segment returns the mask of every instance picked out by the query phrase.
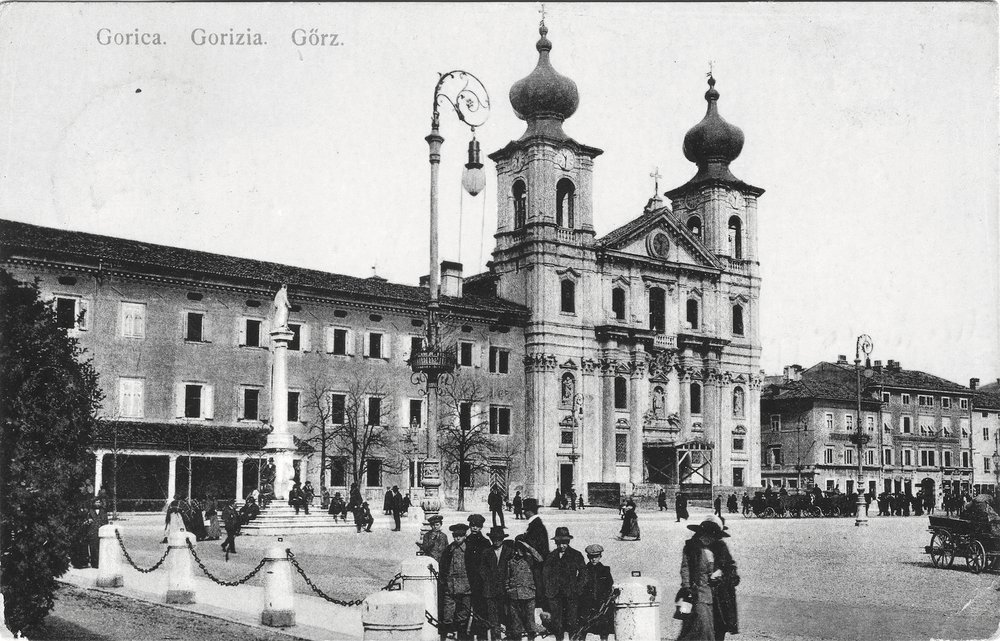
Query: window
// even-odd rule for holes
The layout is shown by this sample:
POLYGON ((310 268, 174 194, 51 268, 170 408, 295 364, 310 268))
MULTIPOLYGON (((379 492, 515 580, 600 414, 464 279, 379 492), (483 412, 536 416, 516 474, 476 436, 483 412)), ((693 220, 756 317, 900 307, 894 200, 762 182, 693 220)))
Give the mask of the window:
POLYGON ((574 432, 571 430, 561 430, 561 445, 573 445, 574 441, 574 432))
POLYGON ((825 425, 827 430, 833 430, 834 426, 834 417, 832 413, 825 413, 825 425))
POLYGON ((864 463, 867 465, 875 465, 876 453, 874 449, 869 449, 865 451, 865 459, 864 463))
POLYGON ((213 419, 213 387, 200 383, 178 383, 176 398, 177 399, 176 416, 182 418, 213 419))
POLYGON ((883 451, 883 465, 889 466, 893 465, 893 455, 892 457, 893 452, 891 448, 885 448, 883 451))
POLYGON ((913 463, 912 458, 912 450, 907 449, 902 451, 903 459, 903 466, 912 466, 913 463))
POLYGON ((184 408, 184 418, 201 418, 201 412, 202 390, 202 385, 185 385, 184 408))
POLYGON ((733 436, 733 451, 737 452, 741 452, 745 450, 745 438, 742 436, 733 436))
POLYGON ((882 403, 888 403, 890 402, 891 394, 887 392, 883 392, 881 395, 882 403))
POLYGON ((514 212, 514 228, 517 229, 525 226, 526 222, 526 188, 524 182, 519 179, 514 182, 512 188, 512 193, 514 212))
POLYGON ((868 432, 874 432, 875 428, 875 417, 870 415, 866 417, 866 427, 868 432))
POLYGON ((845 414, 845 429, 848 431, 854 431, 854 416, 851 414, 845 414))
POLYGON ((379 397, 369 397, 367 400, 367 426, 377 426, 381 425, 382 411, 382 399, 379 397))
POLYGON ((203 337, 204 314, 195 312, 187 312, 186 317, 186 323, 185 340, 193 342, 203 342, 203 337))
POLYGON ((902 419, 902 433, 906 434, 910 434, 912 430, 911 421, 911 417, 905 415, 902 419))
POLYGON ((744 487, 744 468, 740 467, 733 467, 733 487, 744 487))
POLYGON ((918 395, 918 406, 930 407, 934 405, 933 398, 932 396, 924 395, 918 395))
POLYGON ((254 347, 262 347, 262 330, 263 322, 259 319, 244 319, 240 330, 239 343, 241 346, 254 347))
POLYGON ((242 388, 242 409, 240 416, 240 420, 251 420, 256 421, 259 417, 259 398, 260 390, 257 388, 242 388))
POLYGON ((144 388, 144 383, 143 379, 130 378, 119 378, 119 407, 118 409, 120 418, 142 418, 144 414, 143 394, 144 388))
POLYGON ((420 427, 422 424, 422 399, 409 399, 409 426, 420 427))
POLYGON ((844 452, 844 461, 846 465, 854 465, 854 450, 848 447, 844 452))
POLYGON ((343 457, 335 457, 331 459, 330 468, 331 486, 347 486, 347 459, 343 457))
POLYGON ((941 405, 943 409, 950 409, 952 404, 952 399, 949 397, 942 397, 941 400, 941 405))
POLYGON ((615 409, 628 409, 628 385, 627 380, 623 377, 616 377, 614 384, 614 405, 615 409))
POLYGON ((834 463, 834 459, 835 453, 834 448, 830 447, 827 447, 824 452, 824 464, 830 465, 834 463))
POLYGON ((779 466, 782 465, 782 452, 780 447, 773 447, 769 449, 769 456, 771 465, 779 466))
POLYGON ((690 232, 696 237, 700 240, 702 236, 702 228, 701 219, 697 216, 690 216, 687 221, 687 226, 690 232))
POLYGON ((742 259, 743 255, 742 248, 742 226, 740 218, 736 216, 731 216, 728 222, 728 236, 729 252, 731 257, 737 259, 742 259))
POLYGON ((575 194, 575 188, 571 180, 567 178, 562 178, 557 182, 556 221, 557 226, 562 227, 575 228, 574 206, 575 194))
POLYGON ((383 358, 383 334, 378 332, 371 332, 368 334, 367 347, 367 352, 366 356, 370 358, 379 359, 383 358))
POLYGON ((366 467, 366 487, 381 487, 382 483, 382 461, 375 459, 368 459, 366 467))
POLYGON ((959 399, 959 403, 960 409, 961 409, 965 410, 969 408, 969 400, 965 398, 961 398, 963 399, 959 399))
POLYGON ((830 479, 826 479, 826 491, 830 492, 834 490, 835 485, 834 484, 834 480, 830 479))
POLYGON ((932 467, 935 466, 935 452, 928 450, 920 450, 920 462, 921 466, 928 466, 932 467))
POLYGON ((649 327, 653 332, 662 333, 665 331, 665 294, 663 288, 654 287, 649 290, 648 298, 649 306, 649 327))
POLYGON ((334 355, 338 355, 345 356, 349 354, 348 349, 348 330, 344 328, 331 328, 329 332, 329 339, 328 352, 334 355))
POLYGON ((983 460, 983 471, 987 473, 991 471, 991 461, 990 457, 984 457, 983 460))
POLYGON ((686 303, 686 321, 691 329, 698 329, 699 317, 699 310, 698 301, 693 299, 688 299, 686 303))
POLYGON ((945 416, 941 418, 941 429, 944 437, 948 437, 952 436, 952 426, 950 417, 945 416))
POLYGON ((615 435, 615 447, 616 463, 621 464, 628 463, 628 434, 619 433, 615 435))
POLYGON ((983 436, 983 440, 988 442, 990 440, 989 433, 989 429, 988 427, 984 427, 982 432, 983 436))
POLYGON ((473 350, 474 344, 471 342, 462 341, 458 343, 458 364, 463 367, 473 367, 473 350))
POLYGON ((781 416, 778 414, 771 414, 769 419, 771 431, 780 431, 781 427, 781 416))
POLYGON ((509 350, 507 349, 491 346, 489 354, 489 373, 509 374, 509 350))
POLYGON ((702 409, 701 404, 702 397, 701 392, 701 385, 698 383, 691 383, 690 388, 690 410, 691 414, 701 414, 702 409))
POLYGON ((287 420, 290 422, 299 422, 299 408, 300 392, 296 391, 289 391, 287 398, 287 420))
POLYGON ((490 406, 490 434, 501 435, 510 435, 510 415, 511 411, 509 407, 490 406))
POLYGON ((468 431, 472 429, 472 402, 462 402, 459 406, 459 423, 461 430, 468 431))
POLYGON ((411 357, 419 353, 423 350, 423 337, 415 336, 410 337, 410 353, 411 357))
POLYGON ((910 394, 902 394, 901 396, 901 400, 902 404, 907 405, 911 404, 910 403, 910 394))
POLYGON ((948 468, 952 467, 952 453, 949 449, 943 452, 943 463, 944 467, 948 467, 948 468))
POLYGON ((919 425, 920 435, 925 436, 930 436, 934 435, 935 431, 933 425, 933 419, 929 418, 921 417, 919 420, 919 425))
POLYGON ((78 314, 77 307, 78 299, 66 297, 55 297, 55 307, 57 323, 58 327, 70 329, 76 328, 78 314))
POLYGON ((129 338, 141 339, 145 337, 145 315, 146 305, 142 303, 121 302, 121 327, 122 337, 129 338))
POLYGON ((612 291, 612 311, 615 319, 621 320, 625 320, 625 292, 623 289, 615 287, 612 291))
POLYGON ((739 305, 734 305, 732 309, 732 333, 735 335, 743 335, 744 331, 743 308, 739 305))
POLYGON ((561 312, 571 314, 575 314, 575 283, 570 280, 561 280, 561 286, 560 298, 561 302, 561 312))
POLYGON ((343 425, 345 422, 346 406, 346 396, 342 394, 331 394, 330 401, 330 422, 334 425, 343 425))
POLYGON ((961 454, 962 464, 962 468, 966 468, 970 467, 969 462, 970 462, 969 453, 970 452, 964 451, 961 454))
POLYGON ((302 348, 302 324, 294 323, 289 323, 288 328, 293 334, 292 338, 288 343, 288 351, 300 351, 302 348))

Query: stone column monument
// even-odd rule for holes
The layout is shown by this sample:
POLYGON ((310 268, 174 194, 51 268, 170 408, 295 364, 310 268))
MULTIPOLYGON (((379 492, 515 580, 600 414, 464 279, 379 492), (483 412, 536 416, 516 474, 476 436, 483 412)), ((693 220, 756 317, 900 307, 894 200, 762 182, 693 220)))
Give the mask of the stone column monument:
POLYGON ((294 335, 288 326, 288 313, 290 306, 287 296, 287 285, 282 285, 275 297, 273 305, 273 319, 271 335, 273 347, 271 394, 272 410, 272 430, 267 439, 264 449, 275 462, 276 470, 274 489, 276 499, 283 500, 287 498, 291 488, 295 447, 292 435, 288 431, 288 416, 287 353, 288 345, 294 335))

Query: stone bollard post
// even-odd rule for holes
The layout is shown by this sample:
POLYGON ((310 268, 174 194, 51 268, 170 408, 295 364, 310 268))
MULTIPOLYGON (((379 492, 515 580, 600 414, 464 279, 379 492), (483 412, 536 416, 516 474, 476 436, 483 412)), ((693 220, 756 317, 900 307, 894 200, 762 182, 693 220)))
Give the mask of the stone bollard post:
POLYGON ((123 586, 123 559, 120 545, 116 536, 120 527, 116 524, 109 524, 99 527, 99 565, 96 586, 104 588, 115 588, 123 586))
POLYGON ((188 540, 195 545, 196 538, 193 534, 184 530, 179 530, 168 535, 168 546, 170 550, 166 562, 168 571, 166 596, 165 597, 166 603, 177 604, 189 604, 195 602, 195 596, 193 566, 194 560, 186 545, 188 540))
MULTIPOLYGON (((439 618, 437 580, 428 567, 432 566, 435 574, 438 570, 438 563, 431 556, 418 556, 404 560, 401 565, 402 591, 413 594, 422 600, 425 610, 437 619, 439 618)), ((432 641, 439 638, 439 632, 421 613, 421 617, 424 621, 423 630, 419 638, 423 641, 432 641)))
POLYGON ((269 548, 265 556, 264 578, 265 596, 264 608, 261 613, 261 624, 272 627, 290 627, 295 625, 294 596, 292 570, 291 563, 284 548, 276 545, 269 548))
POLYGON ((426 621, 424 614, 425 606, 423 599, 412 592, 396 591, 379 591, 366 598, 363 604, 362 620, 364 641, 410 641, 418 637, 426 621))
POLYGON ((615 603, 615 637, 617 641, 639 641, 647 639, 660 639, 660 615, 661 597, 659 583, 653 578, 630 577, 615 586, 621 591, 615 603))

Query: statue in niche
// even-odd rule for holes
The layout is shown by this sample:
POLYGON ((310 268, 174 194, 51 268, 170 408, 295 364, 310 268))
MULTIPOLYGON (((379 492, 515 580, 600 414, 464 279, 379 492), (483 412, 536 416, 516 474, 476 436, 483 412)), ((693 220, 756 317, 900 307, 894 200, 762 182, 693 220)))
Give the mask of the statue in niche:
POLYGON ((744 416, 744 391, 740 388, 735 388, 733 395, 733 415, 739 417, 744 416))
POLYGON ((291 307, 288 300, 287 291, 287 285, 282 285, 275 296, 273 305, 274 319, 274 324, 275 328, 287 328, 288 314, 291 307))
POLYGON ((575 393, 575 380, 571 373, 565 373, 562 378, 561 399, 561 403, 564 405, 572 405, 575 393))
POLYGON ((664 389, 658 386, 653 389, 652 402, 653 418, 656 420, 666 420, 666 410, 665 403, 666 401, 664 389))

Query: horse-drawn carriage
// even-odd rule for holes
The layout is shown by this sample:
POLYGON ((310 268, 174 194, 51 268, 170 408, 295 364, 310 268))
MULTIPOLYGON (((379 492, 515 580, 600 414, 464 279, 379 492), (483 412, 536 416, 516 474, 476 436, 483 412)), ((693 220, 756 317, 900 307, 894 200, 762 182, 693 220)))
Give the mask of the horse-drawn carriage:
POLYGON ((802 492, 779 494, 756 491, 750 502, 750 512, 745 516, 753 516, 761 518, 790 517, 833 517, 854 514, 855 506, 849 500, 848 495, 840 494, 825 496, 819 493, 810 493, 802 492))
POLYGON ((968 568, 974 573, 979 574, 985 569, 1000 570, 1000 535, 994 534, 987 523, 980 523, 963 519, 950 517, 930 516, 930 525, 929 530, 932 534, 930 545, 925 547, 925 552, 930 555, 932 563, 935 567, 951 568, 957 555, 964 557, 968 568))

